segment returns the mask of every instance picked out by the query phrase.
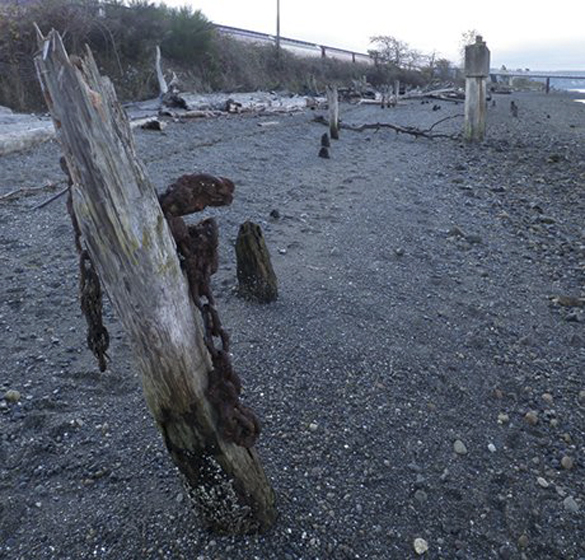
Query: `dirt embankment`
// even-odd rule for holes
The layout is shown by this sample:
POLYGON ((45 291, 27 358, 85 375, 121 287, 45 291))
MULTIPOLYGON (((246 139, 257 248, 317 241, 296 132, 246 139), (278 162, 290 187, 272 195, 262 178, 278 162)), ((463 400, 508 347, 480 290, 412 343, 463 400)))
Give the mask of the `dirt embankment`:
MULTIPOLYGON (((499 96, 490 111, 487 143, 474 147, 453 141, 416 139, 386 130, 342 133, 328 161, 317 157, 323 127, 310 122, 311 113, 269 118, 279 124, 261 127, 262 117, 237 116, 171 125, 162 133, 137 130, 139 152, 160 189, 184 172, 203 171, 229 177, 237 184, 233 206, 213 211, 221 227, 220 269, 213 281, 224 324, 231 334, 234 363, 244 383, 244 399, 264 421, 259 450, 279 497, 280 518, 273 530, 264 536, 241 538, 209 536, 189 510, 178 479, 146 409, 126 338, 108 307, 105 315, 112 333, 111 370, 101 375, 85 345, 84 327, 76 297, 77 281, 73 236, 62 200, 34 212, 43 192, 0 202, 0 395, 15 390, 0 405, 0 556, 8 558, 206 559, 415 558, 414 539, 423 539, 428 547, 425 558, 579 559, 585 556, 585 380, 585 319, 579 298, 584 296, 585 216, 585 108, 564 94, 499 96), (247 303, 234 296, 235 260, 233 245, 239 224, 247 218, 262 224, 279 280, 279 301, 264 307, 247 303), (520 107, 517 120, 510 115, 510 98, 520 107)), ((51 141, 31 151, 0 158, 0 196, 17 188, 62 181, 58 147, 51 141)), ((342 119, 353 124, 381 121, 426 127, 445 116, 463 112, 460 105, 411 102, 385 112, 375 107, 342 106, 342 119)), ((457 131, 462 121, 445 121, 444 131, 457 131)))

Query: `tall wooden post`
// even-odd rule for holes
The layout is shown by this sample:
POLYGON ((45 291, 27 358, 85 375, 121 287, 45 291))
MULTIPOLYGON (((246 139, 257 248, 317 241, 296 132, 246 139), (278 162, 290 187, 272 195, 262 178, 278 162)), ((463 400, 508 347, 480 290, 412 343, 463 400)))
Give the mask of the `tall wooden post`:
POLYGON ((547 77, 546 79, 546 83, 545 88, 546 94, 549 94, 550 92, 550 77, 547 77))
POLYGON ((329 114, 329 120, 330 134, 331 138, 336 140, 339 139, 339 112, 338 91, 337 87, 331 86, 327 86, 327 95, 329 114))
MULTIPOLYGON (((212 365, 203 337, 201 314, 189 296, 189 288, 177 255, 177 250, 159 203, 155 189, 137 156, 130 127, 109 80, 100 76, 91 52, 74 63, 70 60, 59 34, 53 31, 45 38, 38 31, 39 49, 35 62, 40 82, 72 180, 73 206, 87 249, 128 336, 140 370, 146 401, 167 448, 183 477, 192 500, 210 529, 224 533, 245 533, 266 530, 275 520, 274 496, 254 448, 243 447, 225 438, 218 424, 218 415, 206 394, 212 365)), ((129 455, 127 461, 137 460, 129 455)))
POLYGON ((277 9, 276 32, 276 44, 277 58, 280 59, 281 47, 280 23, 280 0, 277 0, 277 9))
POLYGON ((483 140, 485 135, 487 111, 486 107, 487 85, 487 78, 489 74, 490 52, 482 38, 478 35, 474 44, 465 47, 465 72, 466 78, 464 136, 468 142, 479 142, 483 140))

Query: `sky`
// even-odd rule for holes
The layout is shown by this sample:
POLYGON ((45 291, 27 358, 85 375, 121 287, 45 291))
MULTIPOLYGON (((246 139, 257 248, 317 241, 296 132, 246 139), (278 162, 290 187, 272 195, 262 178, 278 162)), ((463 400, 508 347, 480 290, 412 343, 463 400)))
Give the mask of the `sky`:
MULTIPOLYGON (((483 0, 362 0, 356 3, 345 0, 280 0, 281 28, 282 36, 363 52, 371 48, 370 37, 377 35, 390 35, 408 43, 410 47, 427 54, 436 51, 437 55, 458 63, 461 37, 464 32, 474 29, 481 33, 491 52, 492 69, 505 65, 508 69, 527 68, 534 70, 585 70, 585 0, 483 0)), ((176 7, 187 5, 202 12, 215 23, 272 34, 276 33, 276 0, 164 0, 165 4, 176 7)))

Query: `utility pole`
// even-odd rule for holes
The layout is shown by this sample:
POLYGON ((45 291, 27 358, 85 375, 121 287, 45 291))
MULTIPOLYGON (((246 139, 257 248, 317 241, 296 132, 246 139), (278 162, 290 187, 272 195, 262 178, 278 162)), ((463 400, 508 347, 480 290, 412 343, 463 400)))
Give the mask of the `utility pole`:
POLYGON ((280 47, 281 49, 280 40, 280 0, 277 0, 277 9, 276 30, 276 44, 277 58, 280 59, 280 47))

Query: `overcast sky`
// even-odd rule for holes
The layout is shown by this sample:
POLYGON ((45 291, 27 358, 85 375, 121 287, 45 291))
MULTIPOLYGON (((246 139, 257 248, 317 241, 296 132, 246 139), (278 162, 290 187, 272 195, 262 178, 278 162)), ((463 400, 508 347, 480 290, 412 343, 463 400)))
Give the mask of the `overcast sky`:
MULTIPOLYGON (((408 43, 411 47, 426 53, 436 51, 441 56, 457 62, 460 39, 463 32, 472 29, 480 31, 492 52, 492 67, 525 68, 536 70, 574 69, 585 70, 585 0, 483 0, 362 0, 358 2, 339 0, 281 0, 281 35, 365 53, 371 46, 368 39, 375 35, 391 35, 408 43)), ((203 12, 209 18, 216 23, 274 34, 276 29, 276 0, 164 0, 167 5, 177 6, 188 5, 203 12)))

